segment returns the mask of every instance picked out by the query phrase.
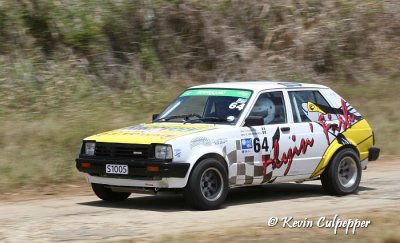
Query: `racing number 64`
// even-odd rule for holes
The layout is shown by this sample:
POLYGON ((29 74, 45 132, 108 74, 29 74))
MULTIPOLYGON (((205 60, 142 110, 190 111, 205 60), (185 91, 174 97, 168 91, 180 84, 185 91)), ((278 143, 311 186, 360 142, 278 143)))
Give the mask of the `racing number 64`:
POLYGON ((259 152, 262 150, 265 150, 267 152, 269 148, 268 144, 267 137, 264 137, 262 143, 260 143, 260 138, 254 138, 253 141, 254 148, 254 152, 258 153, 259 152))

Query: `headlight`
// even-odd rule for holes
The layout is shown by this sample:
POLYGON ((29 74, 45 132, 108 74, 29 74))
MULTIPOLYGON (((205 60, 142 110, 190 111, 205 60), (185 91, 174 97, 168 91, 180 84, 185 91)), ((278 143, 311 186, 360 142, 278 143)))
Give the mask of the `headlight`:
POLYGON ((95 150, 96 144, 95 142, 86 142, 85 145, 85 155, 88 155, 93 156, 95 154, 95 150))
POLYGON ((155 158, 158 159, 172 159, 172 146, 170 145, 156 145, 155 148, 155 158))

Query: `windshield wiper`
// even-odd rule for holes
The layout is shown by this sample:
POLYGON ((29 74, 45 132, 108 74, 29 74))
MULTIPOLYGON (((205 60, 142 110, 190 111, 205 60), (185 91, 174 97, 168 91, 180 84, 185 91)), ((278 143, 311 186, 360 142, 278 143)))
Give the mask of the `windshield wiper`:
POLYGON ((225 118, 213 117, 200 117, 198 118, 184 121, 186 122, 184 123, 189 122, 193 122, 200 121, 207 122, 205 121, 218 122, 225 122, 229 121, 225 118))
POLYGON ((190 119, 188 118, 194 117, 201 118, 201 116, 200 115, 195 113, 190 113, 192 114, 187 114, 177 115, 169 116, 164 118, 160 118, 153 121, 155 122, 162 121, 168 121, 174 119, 180 118, 184 118, 185 123, 186 121, 190 119))

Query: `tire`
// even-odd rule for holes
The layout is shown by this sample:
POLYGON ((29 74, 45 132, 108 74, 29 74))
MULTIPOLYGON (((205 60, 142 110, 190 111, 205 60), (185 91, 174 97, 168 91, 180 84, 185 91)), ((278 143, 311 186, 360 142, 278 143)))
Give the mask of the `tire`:
POLYGON ((96 195, 96 196, 105 201, 121 201, 125 200, 129 197, 131 193, 123 192, 115 192, 108 188, 104 185, 100 184, 96 184, 92 183, 91 185, 93 190, 96 195))
POLYGON ((326 192, 332 195, 344 195, 353 193, 357 191, 361 178, 362 173, 361 166, 359 160, 358 154, 354 150, 349 148, 344 149, 339 151, 333 158, 321 176, 321 180, 323 188, 326 192))
POLYGON ((187 202, 193 207, 197 209, 204 210, 211 210, 218 209, 222 205, 226 198, 228 191, 228 178, 227 171, 223 164, 219 161, 213 158, 209 158, 201 161, 193 169, 187 185, 186 186, 183 191, 184 196, 187 202))

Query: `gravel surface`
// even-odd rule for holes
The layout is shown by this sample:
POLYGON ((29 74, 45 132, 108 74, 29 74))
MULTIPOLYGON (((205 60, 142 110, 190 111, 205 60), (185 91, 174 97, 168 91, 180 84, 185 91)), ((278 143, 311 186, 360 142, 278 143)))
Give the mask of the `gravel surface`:
POLYGON ((254 224, 265 224, 271 216, 282 217, 288 216, 299 217, 313 217, 363 212, 368 216, 368 211, 373 209, 398 206, 400 198, 400 187, 398 181, 400 169, 400 159, 389 161, 377 161, 370 164, 367 170, 363 171, 363 176, 358 194, 341 197, 326 196, 318 180, 301 184, 291 183, 232 189, 223 208, 215 211, 196 211, 187 206, 180 195, 159 195, 155 196, 134 194, 125 202, 111 203, 101 201, 93 195, 74 195, 70 192, 66 195, 50 195, 42 198, 20 201, 13 199, 0 200, 0 241, 11 242, 97 241, 104 241, 156 237, 160 235, 202 231, 254 224))

